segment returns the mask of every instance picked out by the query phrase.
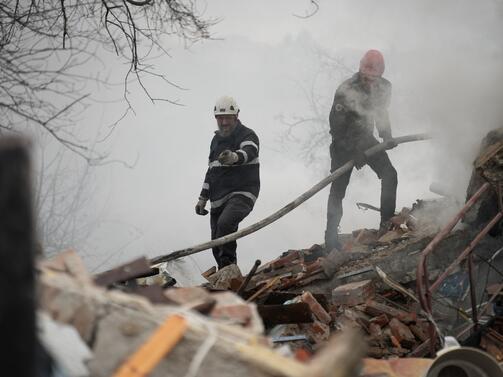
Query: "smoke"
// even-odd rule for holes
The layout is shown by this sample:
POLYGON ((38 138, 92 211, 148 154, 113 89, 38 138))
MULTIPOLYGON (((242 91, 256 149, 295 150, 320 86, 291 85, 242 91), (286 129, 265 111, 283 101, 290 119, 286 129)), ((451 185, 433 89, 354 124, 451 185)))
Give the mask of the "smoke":
MULTIPOLYGON (((246 226, 270 214, 314 185, 318 179, 328 173, 306 165, 302 151, 292 145, 286 150, 280 146, 286 125, 276 116, 309 115, 313 107, 306 101, 305 88, 309 89, 319 101, 319 130, 326 133, 315 146, 315 156, 325 160, 318 169, 328 169, 328 114, 336 87, 356 70, 363 52, 372 48, 381 49, 386 61, 385 78, 392 82, 393 90, 389 112, 394 136, 430 131, 434 140, 400 146, 388 153, 399 176, 397 209, 411 205, 416 199, 437 197, 427 189, 433 181, 440 181, 457 197, 464 197, 473 159, 483 135, 500 124, 502 118, 503 46, 502 1, 479 1, 457 0, 406 2, 399 0, 372 0, 324 2, 317 14, 307 20, 294 17, 292 13, 302 14, 309 2, 298 0, 235 2, 213 0, 207 4, 207 16, 223 19, 214 30, 216 40, 204 42, 186 50, 184 46, 167 46, 173 58, 151 62, 188 91, 168 92, 168 98, 177 97, 184 106, 154 105, 131 94, 136 116, 124 119, 109 142, 111 158, 137 162, 131 170, 115 165, 97 169, 94 183, 99 189, 93 205, 101 215, 100 228, 89 237, 90 249, 95 257, 85 261, 92 267, 103 269, 142 255, 154 256, 202 242, 209 238, 209 218, 196 216, 193 212, 205 172, 209 143, 216 127, 211 111, 215 99, 222 95, 233 95, 240 104, 242 122, 256 131, 261 141, 261 192, 254 210, 241 226, 246 226)), ((327 188, 286 217, 257 233, 238 242, 238 261, 243 271, 248 270, 256 259, 270 260, 286 249, 306 247, 323 240, 328 193, 327 188)), ((379 214, 358 211, 354 203, 363 201, 379 206, 380 182, 368 167, 354 172, 347 192, 342 230, 347 232, 360 227, 377 227, 379 214)), ((114 119, 111 104, 93 105, 84 123, 103 125, 102 117, 114 119)), ((211 252, 194 255, 193 276, 214 264, 211 252)), ((161 84, 154 83, 153 93, 164 93, 161 84)), ((106 57, 107 68, 114 71, 113 62, 106 57)), ((108 98, 104 91, 99 95, 108 98)))

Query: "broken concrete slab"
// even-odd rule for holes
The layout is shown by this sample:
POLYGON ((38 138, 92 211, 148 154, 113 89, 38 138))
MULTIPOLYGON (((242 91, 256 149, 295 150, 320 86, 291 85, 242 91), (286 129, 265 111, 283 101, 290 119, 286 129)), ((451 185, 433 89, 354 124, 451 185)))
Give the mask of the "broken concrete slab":
POLYGON ((362 281, 350 283, 343 285, 339 286, 332 290, 332 301, 334 305, 343 305, 354 306, 365 302, 370 298, 374 296, 375 292, 374 286, 371 280, 362 280, 362 281))
POLYGON ((215 319, 219 319, 225 322, 238 323, 243 325, 247 329, 256 334, 264 334, 264 325, 262 320, 254 303, 248 303, 232 292, 224 292, 214 293, 210 296, 216 301, 215 307, 210 311, 210 316, 215 319))
POLYGON ((82 259, 74 249, 68 249, 70 250, 63 251, 48 259, 43 260, 39 261, 39 266, 43 268, 49 269, 54 271, 67 273, 69 274, 84 284, 89 284, 92 282, 92 278, 86 268, 84 263, 82 259))
POLYGON ((211 275, 207 278, 213 287, 219 289, 230 289, 232 280, 235 279, 242 281, 243 277, 239 268, 236 264, 231 264, 221 269, 217 272, 211 275))

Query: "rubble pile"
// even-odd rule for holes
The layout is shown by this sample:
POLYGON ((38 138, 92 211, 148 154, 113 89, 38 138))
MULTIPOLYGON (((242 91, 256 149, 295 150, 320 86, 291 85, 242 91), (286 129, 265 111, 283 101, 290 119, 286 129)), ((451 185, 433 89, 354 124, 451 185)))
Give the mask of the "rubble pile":
MULTIPOLYGON (((425 345, 428 341, 428 323, 425 317, 418 314, 420 309, 416 301, 410 302, 401 294, 389 289, 378 289, 372 280, 368 279, 337 286, 327 294, 313 294, 303 287, 316 281, 327 280, 334 266, 345 264, 354 259, 363 257, 358 253, 336 252, 326 257, 321 246, 315 245, 309 249, 289 251, 278 258, 262 266, 250 280, 250 284, 243 296, 255 302, 269 334, 275 343, 289 343, 298 354, 303 356, 311 353, 322 346, 332 334, 349 327, 358 328, 365 337, 369 346, 367 354, 371 357, 382 358, 397 356, 423 356, 429 352, 425 345)), ((236 278, 230 278, 228 286, 240 286, 232 281, 236 278)), ((226 275, 225 268, 216 274, 226 275)))
MULTIPOLYGON (((126 376, 139 375, 162 376, 235 376, 237 371, 244 376, 327 376, 325 370, 333 370, 336 363, 343 376, 355 375, 360 367, 365 345, 355 333, 350 331, 324 346, 330 356, 323 352, 301 362, 272 348, 272 341, 264 335, 264 324, 254 303, 247 302, 231 291, 221 289, 197 287, 164 288, 158 284, 147 286, 137 285, 145 282, 145 272, 141 270, 141 259, 94 277, 89 275, 75 251, 66 251, 53 259, 42 261, 38 266, 40 324, 48 330, 41 337, 42 343, 58 363, 58 369, 66 376, 126 376)), ((221 281, 232 274, 221 270, 221 281)))
MULTIPOLYGON (((236 264, 217 270, 214 266, 202 274, 206 282, 200 286, 180 287, 170 274, 168 263, 153 265, 144 257, 94 276, 90 275, 76 252, 68 251, 38 263, 39 325, 43 344, 67 376, 226 376, 347 377, 351 376, 424 377, 429 369, 442 362, 442 354, 448 338, 454 339, 454 343, 478 348, 477 353, 485 355, 484 364, 499 371, 497 362, 503 363, 503 254, 500 217, 494 217, 492 233, 486 232, 488 216, 500 216, 503 142, 490 143, 481 150, 468 193, 496 188, 479 196, 480 203, 466 213, 465 224, 455 229, 453 220, 439 233, 438 213, 446 213, 450 199, 420 200, 396 214, 384 231, 362 228, 340 237, 341 250, 325 250, 323 245, 314 245, 308 249, 290 250, 263 264, 258 259, 249 272, 243 274, 236 264), (421 287, 421 276, 427 276, 425 287, 421 287)), ((367 204, 359 203, 360 208, 380 210, 367 204)))

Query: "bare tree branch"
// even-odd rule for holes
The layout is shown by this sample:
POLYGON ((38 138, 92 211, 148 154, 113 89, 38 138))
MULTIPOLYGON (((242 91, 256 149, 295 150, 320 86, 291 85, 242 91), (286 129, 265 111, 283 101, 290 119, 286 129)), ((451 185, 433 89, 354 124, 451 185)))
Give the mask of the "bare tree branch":
POLYGON ((65 146, 90 162, 96 163, 103 156, 95 153, 80 139, 74 116, 85 109, 91 100, 86 87, 92 82, 107 86, 112 85, 105 79, 96 77, 96 73, 82 74, 82 67, 99 60, 96 52, 101 49, 113 52, 120 62, 128 63, 123 82, 125 104, 129 111, 134 111, 129 97, 131 93, 130 84, 134 81, 152 103, 160 101, 176 105, 180 104, 178 100, 152 94, 144 81, 148 77, 160 78, 164 84, 180 89, 179 85, 168 79, 165 72, 157 72, 146 61, 154 49, 168 55, 164 47, 166 38, 177 38, 192 42, 210 37, 209 29, 217 20, 203 19, 196 9, 196 0, 19 0, 0 3, 0 118, 0 132, 40 127, 65 146))
POLYGON ((309 18, 313 16, 318 12, 319 8, 319 4, 314 0, 310 0, 310 3, 313 9, 312 10, 308 12, 306 10, 305 15, 301 15, 294 14, 292 15, 298 18, 305 19, 309 18))

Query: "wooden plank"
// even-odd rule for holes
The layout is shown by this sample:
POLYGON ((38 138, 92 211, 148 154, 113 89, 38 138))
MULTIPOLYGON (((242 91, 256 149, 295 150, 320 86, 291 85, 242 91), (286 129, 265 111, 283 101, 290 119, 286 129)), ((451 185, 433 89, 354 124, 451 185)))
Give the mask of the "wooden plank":
POLYGON ((187 328, 187 322, 184 317, 178 315, 174 315, 169 317, 135 353, 127 359, 127 361, 114 373, 114 377, 140 377, 147 376, 157 365, 176 345, 182 338, 187 328))
POLYGON ((134 260, 133 261, 110 270, 100 273, 95 276, 94 280, 97 285, 104 286, 109 286, 115 283, 120 283, 125 281, 142 277, 149 276, 148 274, 152 273, 153 271, 148 260, 144 256, 134 260))

